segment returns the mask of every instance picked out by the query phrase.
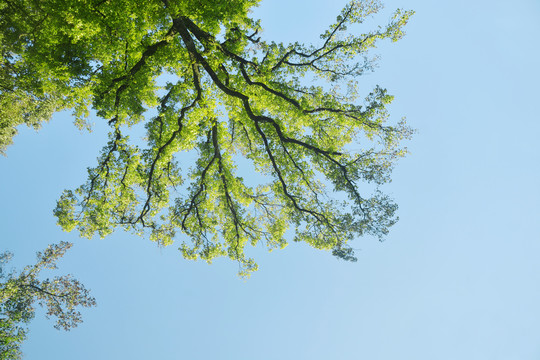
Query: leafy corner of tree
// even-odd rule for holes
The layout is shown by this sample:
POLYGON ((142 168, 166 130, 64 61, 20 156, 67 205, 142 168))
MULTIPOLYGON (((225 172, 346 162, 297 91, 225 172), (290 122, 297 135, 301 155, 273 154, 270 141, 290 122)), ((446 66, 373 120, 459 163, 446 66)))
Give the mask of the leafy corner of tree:
POLYGON ((58 276, 51 279, 40 280, 38 277, 43 270, 53 270, 57 268, 56 263, 73 244, 66 242, 50 245, 44 252, 37 252, 37 264, 26 266, 19 274, 13 270, 7 271, 5 267, 13 255, 8 252, 0 253, 0 360, 9 359, 20 359, 22 355, 20 348, 27 335, 27 329, 24 325, 31 321, 35 314, 34 304, 36 303, 47 309, 46 316, 56 318, 55 329, 69 330, 82 322, 81 314, 78 310, 79 307, 95 307, 96 302, 84 285, 70 275, 58 276))
POLYGON ((397 159, 407 154, 401 143, 413 132, 403 121, 389 125, 386 107, 394 98, 378 85, 359 102, 357 78, 373 69, 375 58, 368 55, 380 40, 398 41, 413 11, 397 10, 388 24, 364 33, 348 32, 347 27, 355 27, 379 11, 383 4, 376 0, 351 0, 323 34, 319 45, 289 44, 263 41, 260 22, 251 18, 249 12, 259 0, 232 0, 224 2, 181 0, 68 0, 62 1, 6 0, 0 4, 0 18, 2 53, 0 73, 0 148, 9 145, 17 124, 37 125, 59 109, 72 109, 77 125, 84 126, 91 109, 110 124, 110 136, 95 166, 88 169, 88 181, 78 188, 64 191, 54 212, 63 230, 77 229, 83 237, 106 236, 119 227, 150 238, 163 246, 178 240, 184 258, 211 260, 222 255, 238 262, 243 277, 257 269, 257 264, 244 251, 247 245, 263 244, 270 250, 287 246, 286 233, 290 229, 293 241, 304 242, 315 248, 329 250, 339 258, 355 261, 350 240, 368 234, 382 239, 397 220, 397 205, 377 188, 390 180, 390 173, 397 159), (148 146, 141 147, 129 139, 130 126, 143 122, 148 146), (260 173, 261 183, 254 185, 239 176, 239 163, 243 174, 260 173), (197 161, 190 167, 183 153, 197 153, 197 161), (330 196, 328 189, 345 195, 348 199, 341 202, 330 196), (359 182, 375 185, 366 195, 359 189, 359 182), (148 108, 158 113, 152 118, 144 117, 148 108))

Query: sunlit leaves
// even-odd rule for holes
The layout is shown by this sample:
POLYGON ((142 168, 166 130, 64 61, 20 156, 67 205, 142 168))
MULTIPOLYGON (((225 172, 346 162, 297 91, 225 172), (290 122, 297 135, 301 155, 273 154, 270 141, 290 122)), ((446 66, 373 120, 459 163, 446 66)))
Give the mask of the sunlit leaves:
MULTIPOLYGON (((412 12, 398 10, 387 25, 365 33, 349 30, 377 12, 383 6, 377 0, 351 1, 322 35, 319 45, 269 43, 260 38, 260 22, 249 17, 249 11, 258 0, 237 0, 222 2, 165 0, 145 2, 129 0, 111 1, 69 0, 60 4, 53 0, 43 0, 38 8, 32 1, 30 21, 25 21, 21 9, 11 7, 2 28, 9 31, 3 46, 21 68, 28 68, 28 78, 43 86, 40 94, 57 94, 60 107, 73 108, 80 124, 91 107, 112 126, 109 139, 95 166, 88 170, 88 182, 75 190, 63 193, 54 212, 60 225, 67 230, 78 229, 84 237, 109 235, 117 226, 147 236, 164 246, 178 240, 183 257, 210 261, 222 255, 237 261, 244 276, 258 267, 245 251, 248 244, 282 249, 289 240, 304 242, 349 261, 355 258, 347 242, 362 235, 384 236, 395 221, 396 206, 375 188, 389 180, 394 161, 406 153, 400 144, 411 132, 404 124, 389 125, 386 107, 393 98, 378 86, 359 103, 358 77, 373 69, 376 57, 368 53, 380 40, 398 40, 412 12), (128 137, 130 126, 145 122, 147 147, 139 147, 128 137), (376 185, 366 195, 362 182, 376 185), (255 170, 261 177, 245 179, 255 170), (149 108, 155 116, 146 115, 149 108)), ((38 86, 17 85, 35 98, 38 86)), ((13 71, 4 65, 5 78, 14 81, 13 71)))

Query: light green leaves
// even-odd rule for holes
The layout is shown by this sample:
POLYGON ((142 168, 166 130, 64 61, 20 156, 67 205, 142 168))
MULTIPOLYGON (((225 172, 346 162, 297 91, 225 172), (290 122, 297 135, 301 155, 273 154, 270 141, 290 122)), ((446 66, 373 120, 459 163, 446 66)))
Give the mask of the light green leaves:
POLYGON ((322 36, 320 45, 267 43, 259 37, 260 23, 249 17, 249 9, 259 2, 255 0, 216 2, 167 0, 143 2, 130 0, 110 1, 43 0, 39 6, 28 0, 28 10, 10 7, 1 29, 8 31, 2 44, 5 56, 2 75, 14 83, 6 92, 23 96, 53 96, 61 100, 56 108, 71 107, 81 123, 90 106, 112 126, 109 138, 95 166, 89 169, 87 183, 62 195, 54 212, 64 230, 77 229, 84 237, 105 236, 120 227, 148 237, 164 246, 177 241, 184 258, 211 260, 222 255, 238 262, 244 276, 258 267, 245 253, 246 246, 262 244, 270 249, 286 247, 285 231, 290 230, 293 239, 351 261, 354 257, 348 241, 368 233, 381 238, 395 221, 396 205, 380 193, 361 194, 359 183, 364 182, 380 185, 390 180, 392 166, 405 152, 399 144, 411 134, 405 124, 389 125, 386 107, 393 98, 378 86, 362 103, 357 103, 357 78, 374 67, 368 51, 383 39, 398 40, 412 12, 398 10, 388 25, 364 34, 349 33, 347 27, 362 22, 381 8, 380 1, 351 1, 322 36), (127 137, 130 125, 145 122, 147 146, 139 148, 127 137), (244 179, 246 171, 238 165, 245 164, 262 175, 258 186, 244 179), (17 78, 10 63, 29 70, 17 78), (347 202, 334 200, 331 191, 340 192, 347 202), (185 158, 197 154, 196 162, 190 166, 185 158), (148 109, 156 111, 152 119, 145 116, 148 109))

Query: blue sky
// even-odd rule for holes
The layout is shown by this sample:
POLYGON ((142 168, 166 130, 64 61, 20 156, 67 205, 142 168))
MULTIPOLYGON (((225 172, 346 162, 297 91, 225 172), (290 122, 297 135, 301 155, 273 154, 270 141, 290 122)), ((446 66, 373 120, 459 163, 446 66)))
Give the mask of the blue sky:
MULTIPOLYGON (((538 111, 540 4, 537 0, 495 1, 456 1, 390 0, 378 20, 384 24, 395 7, 416 10, 403 41, 379 47, 379 68, 362 79, 362 86, 381 85, 396 97, 390 109, 395 121, 406 115, 410 125, 419 131, 407 145, 411 154, 397 165, 392 183, 384 188, 400 204, 400 220, 383 243, 371 238, 357 239, 352 246, 358 249, 358 263, 346 263, 299 243, 278 252, 254 251, 261 269, 245 282, 236 276, 237 265, 222 259, 211 265, 183 260, 175 246, 160 249, 146 239, 119 232, 103 240, 78 240, 76 233, 62 233, 51 212, 62 190, 80 185, 106 139, 105 122, 97 118, 93 134, 81 133, 72 125, 69 114, 60 114, 38 132, 23 127, 0 164, 1 223, 0 230, 1 248, 15 253, 13 264, 19 267, 34 261, 35 252, 63 239, 76 244, 60 263, 60 272, 73 274, 91 289, 99 306, 84 313, 85 323, 68 333, 56 331, 39 311, 23 349, 26 359, 112 359, 393 359, 523 359, 540 359, 540 189, 540 151, 538 111)), ((346 2, 321 0, 263 0, 255 13, 262 21, 265 38, 281 41, 315 41, 346 2)))

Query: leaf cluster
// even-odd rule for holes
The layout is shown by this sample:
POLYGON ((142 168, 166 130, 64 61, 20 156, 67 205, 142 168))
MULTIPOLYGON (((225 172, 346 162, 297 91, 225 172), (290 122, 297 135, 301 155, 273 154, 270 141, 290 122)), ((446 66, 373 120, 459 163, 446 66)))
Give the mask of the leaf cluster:
POLYGON ((69 330, 82 322, 81 315, 78 308, 95 306, 96 302, 87 289, 77 280, 70 275, 58 276, 51 279, 40 280, 38 276, 45 269, 51 270, 56 269, 56 263, 73 244, 61 241, 59 244, 51 245, 43 252, 38 252, 36 264, 27 266, 18 274, 14 271, 6 272, 5 266, 12 256, 10 253, 6 252, 0 255, 0 359, 17 359, 21 357, 20 346, 26 337, 27 331, 25 325, 31 321, 35 314, 35 303, 45 308, 47 318, 52 317, 56 318, 56 323, 54 327, 58 329, 69 330))
POLYGON ((251 18, 249 12, 257 0, 234 0, 223 2, 196 0, 135 1, 131 0, 8 0, 1 8, 6 15, 1 25, 6 35, 2 69, 15 84, 4 91, 40 101, 39 95, 56 99, 54 108, 72 108, 79 124, 83 124, 91 108, 108 121, 111 131, 96 165, 88 170, 88 181, 76 190, 65 190, 54 212, 64 230, 78 229, 83 237, 106 236, 119 227, 145 235, 164 246, 178 240, 184 258, 211 260, 222 255, 238 262, 241 275, 247 275, 258 267, 244 252, 247 245, 263 244, 270 250, 287 246, 286 231, 293 230, 293 240, 326 250, 345 260, 355 260, 349 241, 366 233, 382 239, 396 220, 396 205, 376 188, 389 180, 394 162, 407 151, 399 144, 412 133, 403 122, 389 126, 387 106, 393 98, 378 86, 359 103, 356 78, 373 69, 375 59, 368 54, 380 40, 398 41, 412 12, 398 10, 387 25, 364 33, 349 32, 347 27, 356 26, 382 8, 377 0, 352 0, 322 35, 320 45, 274 43, 262 40, 260 22, 251 18), (238 174, 250 170, 237 168, 241 158, 269 181, 251 186, 238 174), (142 122, 146 127, 147 146, 142 148, 129 139, 129 127, 142 122), (199 155, 194 166, 188 167, 180 154, 192 151, 199 155), (372 194, 362 194, 358 184, 364 182, 376 185, 372 194), (8 72, 12 66, 30 69, 27 76, 8 72), (348 201, 336 201, 329 192, 343 193, 348 201), (150 108, 158 114, 150 119, 144 114, 150 108), (346 92, 339 85, 349 82, 346 92), (25 81, 38 82, 26 87, 25 81), (165 87, 159 79, 167 79, 165 87))

